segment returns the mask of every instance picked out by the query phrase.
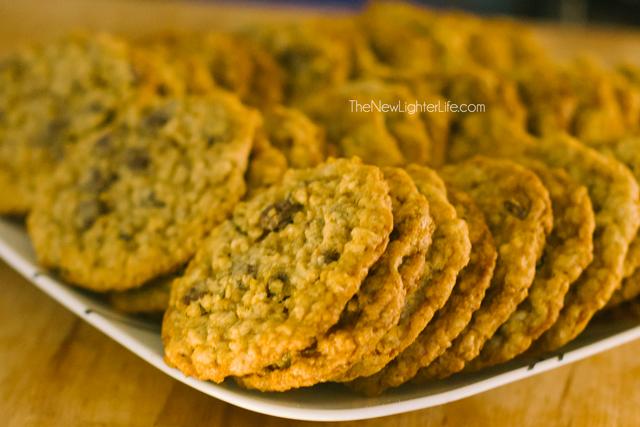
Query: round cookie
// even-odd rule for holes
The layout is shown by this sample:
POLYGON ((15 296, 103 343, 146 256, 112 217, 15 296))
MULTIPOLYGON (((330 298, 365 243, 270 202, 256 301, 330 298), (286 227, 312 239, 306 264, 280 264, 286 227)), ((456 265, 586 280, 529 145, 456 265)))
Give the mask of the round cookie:
POLYGON ((361 390, 371 396, 378 395, 388 388, 399 386, 412 378, 421 367, 428 365, 445 351, 469 322, 474 311, 479 308, 494 271, 497 255, 495 244, 482 214, 475 203, 465 194, 454 188, 447 188, 448 199, 455 206, 457 215, 467 223, 471 245, 469 264, 460 271, 455 286, 445 305, 436 314, 434 318, 420 334, 413 343, 376 374, 359 380, 363 386, 361 390))
POLYGON ((314 167, 324 161, 325 145, 324 132, 299 110, 281 106, 277 106, 264 111, 264 130, 271 144, 285 155, 288 165, 292 168, 301 168, 314 167))
POLYGON ((32 47, 3 61, 0 67, 0 86, 9 87, 0 91, 0 214, 25 215, 32 205, 39 185, 48 179, 56 166, 78 139, 111 123, 125 104, 132 102, 143 106, 157 93, 179 95, 183 93, 183 85, 159 58, 129 47, 125 42, 105 34, 88 35, 75 34, 62 39, 32 47))
POLYGON ((378 168, 363 165, 357 160, 339 159, 322 164, 313 169, 289 170, 280 184, 237 206, 231 219, 220 225, 201 246, 182 279, 174 281, 169 308, 165 315, 162 331, 166 362, 189 376, 220 382, 227 376, 240 376, 256 373, 282 359, 286 354, 308 348, 339 321, 340 315, 349 301, 358 290, 369 269, 385 251, 393 225, 388 186, 378 168))
POLYGON ((435 227, 431 244, 425 258, 425 268, 422 276, 413 287, 407 287, 404 307, 398 324, 384 335, 373 352, 366 355, 348 371, 333 380, 344 382, 348 381, 347 386, 355 390, 364 391, 368 389, 367 377, 379 371, 412 343, 433 317, 435 312, 441 308, 449 297, 459 272, 468 263, 471 246, 466 223, 458 217, 454 208, 448 201, 444 184, 434 171, 423 166, 411 165, 407 169, 418 189, 427 199, 435 227))
POLYGON ((287 354, 283 359, 255 374, 237 378, 237 382, 244 387, 268 391, 283 391, 291 388, 308 386, 331 379, 347 370, 373 349, 383 335, 398 323, 404 302, 404 286, 411 288, 409 284, 419 279, 424 269, 424 256, 431 242, 432 224, 427 200, 420 193, 407 173, 399 168, 383 168, 384 179, 389 185, 394 221, 394 227, 387 249, 369 271, 358 292, 350 301, 340 316, 338 323, 322 336, 318 337, 311 347, 287 354))
POLYGON ((193 256, 200 241, 215 225, 226 219, 245 190, 243 177, 258 121, 258 114, 247 109, 231 94, 219 92, 209 96, 158 100, 148 107, 129 106, 109 129, 80 141, 40 192, 27 222, 29 232, 40 263, 44 266, 56 270, 68 282, 98 291, 121 290, 138 287, 158 275, 169 273, 185 263, 193 256))
POLYGON ((553 221, 549 193, 534 173, 511 161, 475 157, 460 164, 447 166, 439 172, 447 184, 466 192, 477 204, 485 216, 487 224, 493 235, 498 251, 496 266, 490 285, 479 309, 474 312, 470 322, 449 348, 431 364, 420 369, 413 380, 419 382, 429 379, 446 377, 463 369, 467 362, 477 356, 483 345, 510 316, 524 299, 533 281, 537 261, 542 253, 546 237, 550 233, 553 221))
POLYGON ((555 322, 563 305, 565 295, 571 285, 593 259, 593 233, 595 226, 595 219, 587 189, 570 178, 563 169, 550 169, 535 161, 520 162, 535 173, 549 192, 553 213, 553 230, 547 238, 543 254, 536 268, 536 273, 527 298, 522 302, 511 316, 484 345, 478 357, 469 362, 465 369, 476 370, 509 360, 528 349, 532 341, 536 339, 555 322))
POLYGON ((244 35, 256 43, 273 57, 284 72, 284 79, 283 100, 286 105, 291 105, 316 93, 341 84, 348 80, 353 70, 352 55, 348 39, 336 34, 336 27, 340 25, 337 21, 320 20, 310 20, 297 23, 264 25, 252 28, 244 35))

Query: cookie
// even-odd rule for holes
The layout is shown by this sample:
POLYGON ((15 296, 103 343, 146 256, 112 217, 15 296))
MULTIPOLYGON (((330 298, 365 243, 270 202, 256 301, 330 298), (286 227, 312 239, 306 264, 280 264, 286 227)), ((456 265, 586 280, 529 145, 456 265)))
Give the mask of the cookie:
POLYGON ((203 237, 217 224, 224 220, 244 193, 244 175, 258 120, 257 114, 245 107, 231 94, 220 92, 206 97, 159 99, 150 107, 130 106, 109 129, 80 141, 39 194, 27 224, 39 261, 43 266, 56 270, 67 282, 99 291, 122 290, 138 287, 154 277, 171 272, 191 258, 203 237))
POLYGON ((109 301, 112 307, 119 312, 132 314, 143 313, 162 313, 168 308, 172 282, 183 274, 185 270, 181 269, 171 274, 162 276, 152 280, 141 287, 124 291, 114 292, 109 293, 109 301))
POLYGON ((312 20, 296 23, 263 25, 251 28, 244 35, 274 57, 284 74, 283 102, 288 105, 294 104, 299 100, 303 100, 313 94, 341 84, 347 81, 353 70, 352 52, 348 43, 348 38, 338 36, 332 30, 333 24, 327 20, 312 20))
POLYGON ((510 316, 526 297, 534 278, 536 263, 542 253, 546 237, 550 233, 553 221, 549 193, 534 173, 511 161, 476 157, 460 164, 447 166, 440 173, 447 184, 465 191, 477 204, 484 215, 496 243, 498 254, 495 270, 490 285, 479 309, 474 312, 470 322, 449 348, 431 364, 420 369, 413 380, 419 382, 435 378, 442 378, 462 370, 466 363, 478 355, 483 345, 510 316))
POLYGON ((474 311, 479 308, 494 271, 497 255, 495 244, 482 214, 475 203, 465 194, 449 186, 447 193, 449 201, 455 206, 457 215, 467 223, 471 245, 469 264, 461 270, 457 278, 455 286, 445 305, 436 314, 434 318, 420 334, 415 341, 380 371, 372 376, 360 379, 360 383, 367 385, 361 389, 370 396, 377 395, 388 388, 399 386, 412 378, 422 366, 427 366, 447 349, 469 322, 474 311))
POLYGON ((25 215, 32 205, 38 186, 48 179, 55 167, 77 140, 111 122, 123 106, 130 102, 145 104, 157 92, 179 95, 183 92, 183 85, 159 59, 128 46, 125 42, 105 34, 88 35, 76 34, 56 41, 31 47, 3 61, 1 81, 10 87, 0 92, 0 107, 3 111, 0 123, 0 214, 25 215))
POLYGON ((264 112, 264 129, 267 137, 273 146, 278 149, 285 155, 288 165, 293 168, 302 168, 315 167, 325 159, 325 146, 324 131, 316 125, 300 111, 295 109, 281 106, 277 106, 264 112))
POLYGON ((367 377, 379 371, 412 343, 432 319, 434 315, 444 304, 449 297, 459 272, 468 263, 471 246, 466 223, 457 216, 455 209, 447 199, 446 189, 443 182, 433 170, 422 166, 410 165, 406 170, 414 181, 418 189, 427 199, 435 227, 431 245, 426 255, 424 273, 412 288, 407 288, 405 302, 399 323, 383 336, 373 352, 367 355, 347 372, 333 380, 343 382, 348 381, 347 386, 355 390, 367 392, 369 386, 367 377))
POLYGON ((290 388, 308 386, 329 380, 346 371, 365 355, 371 351, 386 332, 398 323, 404 303, 404 284, 408 287, 420 277, 424 268, 424 256, 431 242, 432 225, 427 200, 420 193, 407 173, 397 168, 383 168, 384 178, 389 185, 394 221, 394 227, 387 249, 369 271, 359 290, 341 314, 338 323, 322 336, 318 337, 309 348, 287 354, 283 359, 255 374, 237 378, 238 383, 244 387, 258 389, 262 391, 283 391, 290 388))
MULTIPOLYGON (((600 152, 621 162, 629 169, 637 181, 640 179, 640 140, 634 137, 628 137, 606 143, 591 146, 600 152)), ((609 308, 626 300, 634 298, 640 291, 640 285, 637 285, 635 279, 631 277, 640 265, 640 236, 637 234, 631 242, 624 263, 623 279, 620 289, 616 290, 608 304, 609 308)))
POLYGON ((584 146, 568 136, 557 137, 540 140, 524 146, 526 155, 541 161, 551 167, 565 169, 572 179, 588 188, 595 215, 596 225, 594 236, 593 260, 570 289, 565 297, 564 306, 557 321, 532 345, 533 351, 548 351, 557 349, 571 340, 581 332, 594 314, 608 302, 616 288, 620 285, 624 272, 624 262, 629 246, 637 231, 640 220, 638 192, 638 185, 629 171, 619 162, 584 146))
POLYGON ((271 145, 263 129, 259 129, 256 133, 251 153, 250 152, 249 163, 245 174, 246 188, 246 193, 244 198, 248 200, 272 186, 280 183, 286 172, 288 166, 286 157, 281 151, 271 145))
POLYGON ((593 246, 593 260, 566 294, 563 308, 555 324, 533 344, 529 354, 555 350, 573 339, 585 328, 592 316, 606 304, 620 284, 624 274, 624 262, 629 246, 637 231, 639 222, 638 185, 631 173, 622 163, 583 145, 568 135, 563 134, 541 139, 534 138, 511 126, 509 121, 492 122, 494 132, 491 136, 470 141, 458 140, 457 153, 474 153, 518 159, 524 157, 536 160, 551 168, 564 169, 574 181, 586 187, 592 202, 596 223, 593 246))
POLYGON ((326 127, 327 139, 337 147, 341 155, 347 157, 358 156, 366 163, 381 166, 397 166, 412 162, 423 164, 428 163, 431 150, 431 141, 424 123, 421 119, 420 112, 421 104, 417 108, 415 98, 405 86, 373 80, 365 80, 351 82, 309 98, 300 107, 312 120, 326 127))
POLYGON ((363 14, 355 19, 365 37, 370 50, 369 60, 362 63, 362 72, 364 76, 384 79, 401 80, 416 78, 435 71, 437 66, 436 58, 438 53, 436 43, 431 38, 424 36, 420 37, 416 29, 415 21, 431 19, 431 15, 427 11, 399 3, 376 2, 371 4, 363 14))
POLYGON ((169 308, 165 315, 162 331, 166 363, 181 370, 185 375, 220 382, 226 377, 253 374, 281 360, 289 353, 305 349, 337 323, 344 308, 358 290, 369 269, 385 251, 393 225, 388 186, 378 168, 363 165, 357 160, 340 159, 324 163, 313 169, 289 170, 282 183, 237 206, 231 219, 220 225, 202 245, 183 277, 174 281, 169 308))
POLYGON ((555 322, 564 303, 564 298, 570 286, 580 275, 593 258, 593 233, 595 226, 595 218, 587 189, 570 178, 564 170, 548 168, 538 162, 526 161, 521 163, 536 174, 549 192, 553 213, 553 230, 546 240, 543 254, 537 265, 534 279, 527 298, 522 302, 511 316, 489 340, 485 343, 479 356, 469 362, 465 369, 476 370, 509 360, 527 350, 532 341, 536 339, 555 322))
POLYGON ((267 108, 281 103, 283 94, 283 73, 273 57, 253 42, 237 35, 215 32, 203 33, 197 32, 164 31, 145 37, 138 41, 140 45, 161 55, 175 68, 181 72, 188 84, 188 88, 191 93, 201 94, 206 93, 216 87, 235 93, 245 104, 259 108, 267 108))

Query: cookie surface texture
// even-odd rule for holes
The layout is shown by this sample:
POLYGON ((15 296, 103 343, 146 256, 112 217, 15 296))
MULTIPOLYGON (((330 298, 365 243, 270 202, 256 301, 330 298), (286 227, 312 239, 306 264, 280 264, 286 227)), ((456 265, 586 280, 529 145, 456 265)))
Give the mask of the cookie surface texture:
POLYGON ((316 339, 337 323, 344 308, 358 290, 369 269, 380 257, 386 248, 393 225, 392 209, 388 186, 378 168, 363 165, 357 160, 341 159, 322 164, 315 169, 289 170, 281 184, 236 207, 233 217, 214 230, 188 267, 184 277, 174 282, 169 309, 165 315, 162 334, 165 347, 165 361, 190 376, 220 382, 229 375, 240 376, 256 373, 281 359, 288 353, 309 348, 316 339))
POLYGON ((398 322, 404 303, 404 284, 419 279, 424 267, 424 256, 431 242, 432 224, 426 199, 419 193, 408 173, 396 168, 383 168, 384 177, 389 186, 394 219, 394 228, 386 251, 371 268, 359 291, 348 303, 336 326, 323 336, 318 338, 310 348, 288 354, 280 361, 256 374, 237 379, 242 386, 261 390, 282 391, 290 388, 307 386, 326 381, 344 372, 373 349, 382 336, 398 322))

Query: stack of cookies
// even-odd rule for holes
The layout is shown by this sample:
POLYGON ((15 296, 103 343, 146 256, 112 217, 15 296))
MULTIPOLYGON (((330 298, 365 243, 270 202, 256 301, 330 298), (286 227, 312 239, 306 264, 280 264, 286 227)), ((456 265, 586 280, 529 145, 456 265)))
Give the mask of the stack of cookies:
POLYGON ((560 348, 578 335, 598 311, 629 304, 640 294, 640 69, 627 63, 610 72, 582 59, 564 68, 550 61, 526 28, 514 22, 480 19, 469 15, 437 13, 398 3, 375 3, 360 16, 251 27, 235 34, 166 32, 131 41, 104 34, 74 34, 60 40, 24 48, 0 62, 0 215, 24 216, 40 263, 70 284, 106 294, 116 310, 129 313, 164 313, 162 328, 166 362, 189 376, 220 382, 231 376, 243 387, 275 392, 332 381, 372 396, 409 381, 425 382, 560 348), (484 106, 475 114, 442 109, 449 103, 484 106), (423 104, 441 105, 436 109, 417 108, 423 104), (371 104, 388 105, 383 112, 371 104))

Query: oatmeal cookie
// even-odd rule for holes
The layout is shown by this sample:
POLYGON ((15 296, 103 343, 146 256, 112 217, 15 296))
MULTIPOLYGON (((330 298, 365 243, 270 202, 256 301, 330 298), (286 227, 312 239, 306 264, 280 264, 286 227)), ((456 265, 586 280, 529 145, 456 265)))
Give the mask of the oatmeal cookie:
POLYGON ((461 270, 451 295, 444 306, 436 314, 434 318, 420 334, 413 343, 376 374, 359 380, 362 391, 371 396, 379 394, 388 388, 399 386, 412 378, 422 366, 427 366, 447 349, 469 322, 474 311, 479 308, 494 271, 497 255, 495 244, 482 214, 475 203, 467 195, 452 187, 447 187, 448 200, 455 206, 458 217, 464 220, 468 225, 471 248, 469 264, 461 270))
POLYGON ((398 84, 390 84, 375 80, 364 80, 351 82, 309 98, 300 107, 314 121, 325 126, 327 133, 327 140, 338 148, 340 154, 346 157, 359 156, 366 163, 381 166, 397 166, 412 162, 423 165, 429 161, 431 149, 431 139, 415 105, 416 99, 405 86, 398 84))
POLYGON ((540 161, 550 168, 564 169, 573 180, 587 188, 595 216, 596 226, 593 239, 593 260, 587 267, 566 294, 563 308, 555 324, 532 345, 531 354, 541 351, 550 351, 559 348, 577 336, 586 326, 593 315, 604 307, 620 284, 624 274, 624 264, 630 243, 636 234, 640 221, 638 184, 631 173, 622 163, 585 146, 565 133, 541 139, 535 138, 503 121, 492 123, 494 132, 491 136, 470 141, 458 140, 458 146, 451 148, 457 153, 473 153, 517 159, 524 157, 540 161))
POLYGON ((348 38, 338 36, 330 29, 334 26, 327 20, 312 20, 296 23, 263 25, 249 29, 244 35, 256 43, 273 57, 284 72, 284 78, 283 99, 285 104, 291 105, 316 93, 341 84, 347 81, 353 72, 352 52, 348 43, 348 38))
POLYGON ((273 57, 251 40, 236 35, 217 32, 202 33, 198 32, 164 31, 144 38, 138 41, 140 45, 161 55, 175 68, 180 71, 188 85, 189 92, 199 94, 206 93, 217 87, 235 93, 245 104, 262 109, 282 103, 283 89, 283 72, 273 57))
POLYGON ((432 319, 434 315, 444 304, 449 297, 459 272, 469 262, 470 244, 467 225, 464 220, 458 218, 455 209, 447 199, 446 189, 443 182, 433 170, 423 166, 411 165, 407 169, 419 190, 427 199, 435 227, 431 245, 426 255, 424 273, 414 288, 407 288, 404 306, 399 323, 384 335, 371 354, 366 355, 347 372, 333 380, 343 382, 348 381, 347 386, 355 390, 366 391, 368 388, 367 377, 379 371, 412 343, 432 319))
POLYGON ((566 135, 536 141, 532 143, 522 145, 525 155, 538 160, 553 168, 563 168, 577 182, 587 187, 592 203, 595 215, 596 225, 594 236, 593 260, 566 294, 564 304, 557 321, 532 346, 534 351, 544 351, 555 350, 571 340, 583 330, 595 312, 603 308, 621 282, 624 272, 624 261, 630 244, 637 232, 640 220, 638 185, 629 171, 619 162, 584 146, 566 135))
MULTIPOLYGON (((621 162, 629 169, 637 181, 640 182, 640 140, 636 137, 626 137, 621 139, 601 144, 592 145, 596 150, 621 162)), ((640 291, 640 284, 638 284, 636 278, 631 278, 640 266, 640 234, 636 234, 629 247, 624 263, 623 281, 619 289, 614 294, 608 304, 609 308, 626 300, 633 299, 640 291)))
POLYGON ((0 214, 25 215, 32 205, 38 186, 48 179, 56 166, 77 140, 111 123, 125 104, 129 103, 146 104, 156 93, 181 95, 184 87, 167 66, 156 57, 128 46, 125 42, 105 34, 74 34, 63 39, 31 47, 3 61, 0 67, 0 97, 0 194, 0 214))
POLYGON ((570 178, 563 169, 550 169, 535 161, 519 162, 534 172, 540 179, 549 192, 554 216, 552 232, 547 238, 543 254, 536 268, 536 273, 527 298, 522 302, 508 320, 484 345, 479 355, 467 364, 466 370, 476 370, 509 360, 527 350, 532 341, 536 339, 555 322, 563 305, 565 296, 570 286, 580 275, 593 258, 593 233, 595 226, 595 218, 587 189, 570 178))
POLYGON ((384 178, 389 185, 394 221, 394 227, 387 249, 376 263, 372 266, 359 291, 348 303, 337 324, 322 336, 318 337, 311 347, 287 354, 283 359, 255 374, 236 379, 240 385, 265 391, 283 391, 290 388, 308 386, 331 379, 344 372, 372 350, 384 334, 397 324, 404 304, 405 288, 411 288, 413 283, 419 279, 424 269, 424 256, 431 242, 432 224, 427 200, 418 191, 410 176, 399 168, 383 168, 384 178))
POLYGON ((273 146, 278 149, 285 155, 288 165, 293 168, 301 168, 314 167, 324 161, 325 146, 324 131, 298 110, 281 106, 277 106, 264 112, 264 127, 267 137, 273 146))
POLYGON ((280 183, 287 170, 287 159, 281 151, 271 145, 263 130, 259 129, 256 133, 251 153, 250 152, 249 163, 245 174, 246 188, 245 200, 249 200, 257 194, 267 189, 273 185, 280 183))
POLYGON ((229 375, 240 376, 253 374, 281 360, 289 353, 305 349, 337 323, 346 305, 359 289, 370 268, 386 249, 393 224, 388 186, 378 168, 363 165, 357 160, 339 159, 322 164, 313 169, 289 170, 280 184, 237 206, 231 219, 220 225, 202 245, 182 278, 174 282, 169 308, 165 315, 162 332, 167 364, 179 368, 185 375, 220 382, 229 375))
POLYGON ((27 222, 29 232, 41 265, 58 271, 68 282, 98 291, 121 290, 138 287, 154 277, 173 271, 192 257, 201 239, 217 224, 224 220, 244 193, 244 175, 258 120, 257 113, 247 109, 231 94, 220 92, 206 97, 159 99, 150 107, 129 106, 110 128, 80 141, 40 192, 27 222))
POLYGON ((511 161, 475 157, 463 163, 442 168, 441 175, 447 184, 466 192, 478 205, 485 217, 496 243, 498 254, 495 270, 490 285, 479 309, 475 311, 470 322, 447 350, 431 364, 419 370, 413 381, 420 381, 448 376, 463 369, 466 363, 476 357, 484 344, 509 317, 526 297, 534 277, 537 259, 541 256, 546 237, 550 233, 553 221, 549 193, 534 173, 511 161))

